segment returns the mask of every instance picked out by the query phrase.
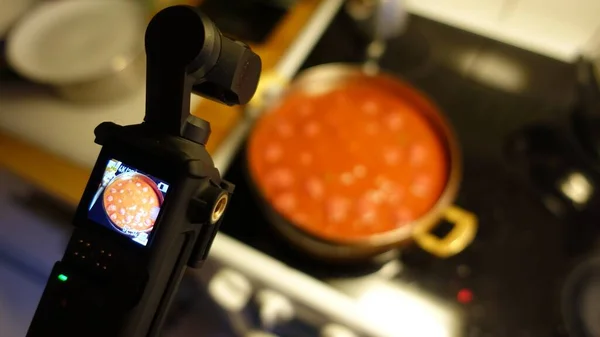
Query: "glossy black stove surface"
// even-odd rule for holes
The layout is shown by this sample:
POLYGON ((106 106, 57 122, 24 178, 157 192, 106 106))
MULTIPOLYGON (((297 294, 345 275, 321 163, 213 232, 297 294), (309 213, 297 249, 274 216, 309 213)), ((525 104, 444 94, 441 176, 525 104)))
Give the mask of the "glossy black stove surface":
MULTIPOLYGON (((479 220, 479 230, 473 244, 460 254, 446 260, 436 259, 414 247, 402 250, 403 272, 390 282, 416 282, 420 288, 454 303, 460 289, 469 289, 473 296, 471 302, 461 305, 466 318, 464 336, 566 336, 561 315, 561 288, 567 273, 586 252, 574 252, 570 247, 579 245, 579 224, 558 219, 545 208, 538 194, 526 177, 506 159, 506 142, 510 136, 524 127, 542 120, 559 120, 568 110, 573 99, 574 76, 572 66, 417 17, 413 17, 407 33, 392 43, 383 59, 383 68, 405 79, 431 97, 445 112, 455 129, 463 150, 464 178, 455 204, 476 214, 479 220), (493 59, 503 59, 503 73, 512 72, 516 79, 500 81, 489 75, 498 68, 493 59)), ((304 272, 319 278, 370 273, 373 266, 334 267, 322 265, 295 252, 272 231, 253 200, 244 176, 244 156, 242 147, 225 178, 236 184, 236 191, 222 228, 223 232, 304 272)), ((302 68, 329 62, 358 62, 362 60, 365 43, 351 21, 344 13, 340 12, 302 68)))

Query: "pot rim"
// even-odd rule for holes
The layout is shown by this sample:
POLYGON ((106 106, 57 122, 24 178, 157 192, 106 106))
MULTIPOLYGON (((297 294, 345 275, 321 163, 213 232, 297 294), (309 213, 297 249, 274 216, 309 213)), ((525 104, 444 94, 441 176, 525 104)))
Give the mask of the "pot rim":
MULTIPOLYGON (((125 180, 132 179, 135 177, 139 177, 147 183, 152 189, 156 195, 160 208, 164 202, 164 198, 161 191, 158 188, 156 182, 143 173, 135 172, 126 172, 114 176, 108 183, 102 193, 102 207, 107 219, 112 226, 119 232, 123 234, 127 235, 122 228, 116 225, 108 215, 108 212, 106 211, 105 196, 112 184, 117 182, 121 180, 125 180)), ((148 233, 154 229, 154 225, 148 229, 137 231, 148 233)))
MULTIPOLYGON (((365 73, 358 65, 343 63, 328 63, 309 68, 301 72, 279 96, 268 104, 265 113, 270 113, 291 94, 296 92, 321 93, 326 92, 350 80, 363 79, 378 81, 378 84, 399 92, 423 113, 434 128, 445 149, 448 163, 448 172, 446 185, 435 204, 424 214, 414 221, 392 230, 360 238, 349 239, 345 238, 325 238, 296 224, 280 213, 272 205, 268 204, 274 211, 292 225, 296 231, 322 243, 335 246, 346 245, 368 248, 397 246, 411 238, 417 228, 427 228, 441 219, 445 210, 452 205, 457 195, 462 175, 462 157, 455 133, 451 125, 439 107, 425 94, 411 85, 400 77, 382 72, 373 75, 365 73)), ((257 192, 261 194, 262 199, 268 202, 254 177, 249 165, 248 170, 257 187, 257 192)), ((251 139, 254 133, 250 133, 251 139)))

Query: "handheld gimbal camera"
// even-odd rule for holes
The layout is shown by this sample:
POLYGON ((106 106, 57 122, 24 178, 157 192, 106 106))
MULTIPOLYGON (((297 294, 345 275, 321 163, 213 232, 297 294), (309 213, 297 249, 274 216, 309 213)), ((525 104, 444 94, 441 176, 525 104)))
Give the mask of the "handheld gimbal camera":
POLYGON ((75 228, 61 261, 55 264, 27 334, 28 337, 111 336, 141 337, 158 335, 172 299, 187 266, 198 267, 205 260, 235 186, 222 179, 205 147, 210 134, 210 123, 189 114, 191 92, 228 105, 246 104, 256 91, 261 70, 261 59, 246 45, 223 36, 211 21, 193 7, 175 6, 162 10, 150 21, 145 38, 147 61, 146 113, 142 124, 122 126, 109 122, 102 123, 95 130, 95 140, 102 148, 73 219, 75 228))

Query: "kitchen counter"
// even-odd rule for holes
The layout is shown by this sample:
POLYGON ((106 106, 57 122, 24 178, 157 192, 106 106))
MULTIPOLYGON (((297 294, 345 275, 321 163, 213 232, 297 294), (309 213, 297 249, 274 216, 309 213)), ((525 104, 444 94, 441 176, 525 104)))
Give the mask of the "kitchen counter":
MULTIPOLYGON (((101 148, 93 142, 93 128, 103 121, 110 120, 124 124, 137 123, 142 120, 144 111, 144 94, 143 90, 122 101, 83 109, 75 104, 58 101, 50 94, 39 88, 31 92, 31 87, 13 86, 4 86, 0 94, 0 164, 16 174, 28 180, 52 195, 73 205, 77 204, 87 181, 90 170, 101 148)), ((263 74, 274 68, 302 30, 322 1, 316 0, 300 0, 286 15, 263 44, 251 47, 261 56, 263 64, 263 74)), ((239 121, 242 115, 242 108, 225 106, 193 96, 192 103, 192 113, 211 122, 212 131, 211 138, 207 145, 209 152, 213 153, 239 121)))

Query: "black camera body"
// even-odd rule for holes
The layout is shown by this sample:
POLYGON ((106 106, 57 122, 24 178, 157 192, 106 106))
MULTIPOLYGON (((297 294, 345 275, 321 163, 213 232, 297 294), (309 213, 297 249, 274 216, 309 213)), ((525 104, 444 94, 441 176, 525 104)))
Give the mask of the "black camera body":
MULTIPOLYGON (((62 260, 56 263, 29 331, 30 336, 119 336, 145 336, 143 327, 161 326, 165 312, 159 308, 165 308, 183 275, 184 267, 188 265, 196 267, 205 259, 222 217, 213 222, 214 214, 233 191, 233 185, 222 180, 205 147, 186 139, 167 135, 157 135, 153 130, 140 125, 122 127, 111 123, 103 123, 96 130, 96 142, 103 146, 79 205, 74 220, 75 229, 62 260), (115 177, 132 172, 149 176, 166 183, 168 187, 156 218, 155 225, 147 235, 147 245, 135 241, 133 236, 118 229, 108 216, 98 219, 92 211, 97 207, 107 208, 106 197, 99 199, 90 207, 111 161, 119 162, 129 170, 115 177), (37 332, 38 325, 46 331, 37 332), (56 328, 51 332, 47 330, 49 326, 56 328)), ((104 187, 103 194, 109 196, 116 180, 104 187)))
POLYGON ((161 11, 152 19, 146 32, 147 76, 145 122, 136 125, 122 126, 109 122, 102 123, 95 130, 96 141, 102 148, 75 214, 73 222, 75 228, 61 261, 55 264, 29 329, 27 337, 70 336, 127 337, 158 336, 173 297, 187 266, 199 267, 206 258, 222 219, 234 186, 222 179, 205 146, 210 134, 210 123, 189 114, 189 100, 192 92, 228 105, 247 103, 256 90, 261 68, 260 58, 245 45, 222 36, 215 26, 194 7, 174 6, 161 11))

